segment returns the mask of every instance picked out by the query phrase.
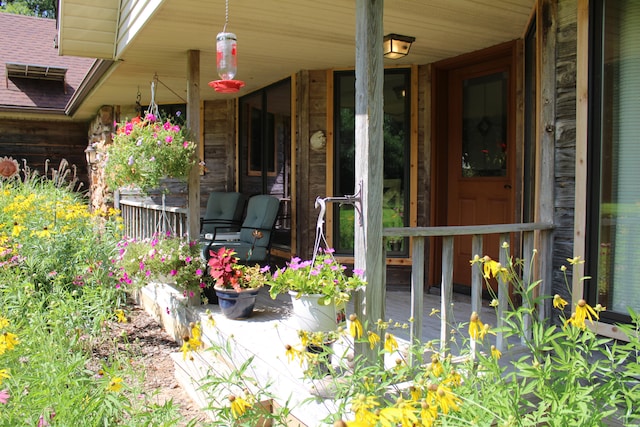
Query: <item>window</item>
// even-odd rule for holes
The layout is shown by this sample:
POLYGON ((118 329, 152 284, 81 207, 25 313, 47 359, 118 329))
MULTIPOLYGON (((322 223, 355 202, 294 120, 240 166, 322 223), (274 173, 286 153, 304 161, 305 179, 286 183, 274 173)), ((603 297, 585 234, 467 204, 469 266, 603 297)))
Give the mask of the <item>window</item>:
MULTIPOLYGON (((406 69, 385 70, 384 85, 384 120, 383 124, 384 142, 383 203, 383 227, 400 227, 409 225, 410 121, 410 70, 406 69)), ((355 172, 355 72, 337 72, 334 78, 335 98, 335 146, 334 195, 338 196, 354 194, 356 181, 355 172)), ((333 245, 337 253, 348 255, 353 253, 354 243, 354 226, 355 214, 353 206, 346 205, 340 206, 335 205, 334 213, 333 245)), ((408 241, 404 238, 386 240, 386 248, 388 256, 408 256, 408 241)))
POLYGON ((588 220, 588 260, 587 273, 591 278, 588 291, 590 303, 606 305, 607 311, 602 314, 614 321, 625 321, 629 306, 640 313, 640 247, 639 243, 640 229, 640 148, 640 96, 640 12, 640 3, 633 1, 600 0, 592 2, 591 19, 590 88, 589 173, 590 202, 588 220))

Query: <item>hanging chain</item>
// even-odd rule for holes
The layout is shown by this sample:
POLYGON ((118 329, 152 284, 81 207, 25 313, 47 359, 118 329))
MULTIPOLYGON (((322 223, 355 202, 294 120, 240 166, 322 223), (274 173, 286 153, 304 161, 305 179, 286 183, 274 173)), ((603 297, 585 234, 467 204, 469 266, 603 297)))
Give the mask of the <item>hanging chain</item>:
POLYGON ((225 24, 223 28, 223 32, 226 32, 227 25, 229 20, 229 7, 228 0, 225 0, 225 24))

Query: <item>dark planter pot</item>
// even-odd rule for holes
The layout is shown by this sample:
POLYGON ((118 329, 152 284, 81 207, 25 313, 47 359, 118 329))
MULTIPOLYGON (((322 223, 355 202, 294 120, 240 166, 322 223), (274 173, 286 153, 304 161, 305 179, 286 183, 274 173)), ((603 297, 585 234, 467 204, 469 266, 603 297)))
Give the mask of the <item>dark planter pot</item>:
POLYGON ((236 320, 248 318, 252 315, 255 304, 256 298, 261 288, 255 289, 249 289, 238 292, 234 290, 215 288, 218 299, 218 303, 222 312, 227 318, 236 320))

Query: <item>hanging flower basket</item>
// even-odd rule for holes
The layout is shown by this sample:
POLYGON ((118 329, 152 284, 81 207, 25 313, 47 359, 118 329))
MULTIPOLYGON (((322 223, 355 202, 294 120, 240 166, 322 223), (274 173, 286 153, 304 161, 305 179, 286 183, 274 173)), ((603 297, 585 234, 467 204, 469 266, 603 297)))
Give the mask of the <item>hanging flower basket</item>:
POLYGON ((122 187, 138 187, 144 192, 154 188, 158 188, 162 179, 167 178, 187 179, 191 169, 196 163, 196 144, 188 138, 186 130, 168 121, 159 121, 154 114, 147 114, 144 119, 137 117, 118 125, 111 144, 106 149, 105 177, 108 186, 112 191, 122 187))

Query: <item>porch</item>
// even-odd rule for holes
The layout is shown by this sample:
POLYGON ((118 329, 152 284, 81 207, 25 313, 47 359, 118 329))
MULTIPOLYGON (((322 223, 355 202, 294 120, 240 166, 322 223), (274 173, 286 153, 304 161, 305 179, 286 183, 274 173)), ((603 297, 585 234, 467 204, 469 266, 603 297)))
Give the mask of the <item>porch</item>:
MULTIPOLYGON (((204 350, 193 355, 193 360, 185 360, 180 353, 173 355, 178 380, 200 406, 205 407, 209 398, 198 391, 204 377, 219 372, 228 372, 230 361, 240 364, 253 356, 250 375, 262 384, 271 383, 270 391, 294 408, 290 425, 315 426, 328 415, 335 412, 326 383, 303 380, 303 369, 297 361, 291 363, 287 361, 285 345, 299 345, 298 329, 292 317, 292 306, 287 294, 272 300, 265 289, 260 293, 253 316, 245 320, 230 320, 224 317, 217 305, 186 305, 182 295, 159 284, 150 284, 139 293, 139 303, 160 322, 170 335, 179 342, 188 333, 189 323, 198 321, 202 324, 204 342, 225 346, 230 343, 231 357, 222 358, 204 350), (215 325, 211 325, 209 314, 213 318, 215 325)), ((476 226, 441 227, 388 228, 383 231, 384 236, 410 237, 412 260, 410 288, 390 286, 382 278, 382 301, 372 301, 382 305, 385 320, 408 324, 407 328, 396 327, 389 330, 400 344, 397 353, 387 356, 386 364, 391 367, 399 357, 412 364, 423 363, 407 351, 411 342, 439 341, 447 346, 446 351, 454 355, 460 352, 451 339, 454 333, 466 335, 466 327, 456 327, 468 322, 471 313, 475 311, 479 314, 483 322, 493 327, 501 325, 509 294, 508 284, 499 281, 497 294, 500 305, 496 308, 489 306, 489 301, 482 297, 482 276, 478 268, 474 273, 469 294, 453 293, 453 249, 455 236, 472 235, 472 253, 483 254, 483 243, 487 235, 499 235, 501 241, 520 247, 522 252, 531 254, 535 246, 539 244, 537 269, 526 259, 522 274, 541 278, 541 272, 548 271, 549 252, 552 225, 532 223, 476 226), (433 237, 442 238, 441 257, 442 280, 439 287, 425 289, 425 251, 427 240, 433 237)), ((186 212, 182 209, 126 202, 120 203, 126 235, 143 238, 168 225, 175 231, 186 230, 186 212)), ((505 339, 499 331, 492 342, 509 358, 505 339)), ((542 306, 537 311, 539 317, 548 316, 549 308, 542 306)), ((507 263, 505 250, 500 250, 502 264, 507 263)), ((445 351, 445 346, 436 344, 435 351, 445 351)), ((458 336, 456 341, 462 344, 464 336, 458 336)), ((354 307, 348 307, 348 313, 354 312, 354 307)))

